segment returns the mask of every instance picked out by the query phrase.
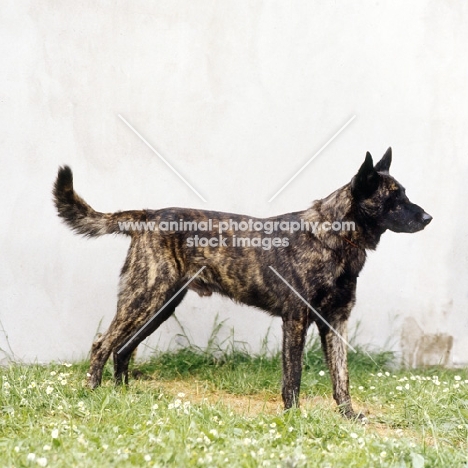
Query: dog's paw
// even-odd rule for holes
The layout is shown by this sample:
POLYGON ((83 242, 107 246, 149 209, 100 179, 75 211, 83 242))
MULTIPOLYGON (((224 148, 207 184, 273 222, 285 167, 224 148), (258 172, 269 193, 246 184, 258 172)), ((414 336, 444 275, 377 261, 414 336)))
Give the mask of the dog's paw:
POLYGON ((87 373, 87 376, 86 385, 89 389, 93 390, 97 388, 100 384, 100 383, 99 379, 95 378, 96 377, 89 373, 87 373))
POLYGON ((147 378, 143 372, 137 369, 135 369, 131 371, 131 373, 132 377, 136 380, 142 380, 147 379, 147 378))
POLYGON ((340 413, 341 411, 342 416, 351 421, 363 424, 363 425, 368 423, 368 419, 364 413, 360 411, 356 413, 352 408, 353 407, 347 407, 345 408, 340 408, 340 413))
POLYGON ((368 419, 364 413, 360 412, 356 413, 354 411, 349 414, 346 414, 345 417, 350 420, 357 423, 362 423, 360 424, 365 425, 368 423, 368 419))

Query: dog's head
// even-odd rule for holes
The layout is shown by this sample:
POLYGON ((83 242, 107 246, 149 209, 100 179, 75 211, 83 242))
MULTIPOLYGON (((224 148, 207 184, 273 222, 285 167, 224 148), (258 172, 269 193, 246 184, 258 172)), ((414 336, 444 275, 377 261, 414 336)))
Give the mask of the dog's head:
POLYGON ((389 174, 392 157, 392 151, 390 147, 379 162, 374 166, 372 156, 368 152, 363 164, 351 182, 351 192, 359 214, 365 218, 367 223, 374 223, 384 230, 388 229, 395 232, 403 232, 412 233, 424 229, 433 218, 419 206, 410 202, 405 193, 404 187, 389 174))

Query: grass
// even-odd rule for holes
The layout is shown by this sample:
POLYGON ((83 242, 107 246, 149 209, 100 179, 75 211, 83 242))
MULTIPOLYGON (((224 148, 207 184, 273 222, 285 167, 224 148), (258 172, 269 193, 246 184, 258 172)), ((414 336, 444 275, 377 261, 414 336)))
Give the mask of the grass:
POLYGON ((111 380, 111 365, 106 366, 103 387, 91 392, 83 385, 88 363, 37 365, 12 364, 0 369, 0 467, 50 466, 55 467, 107 467, 111 466, 186 467, 208 466, 251 467, 447 467, 468 466, 468 376, 465 370, 426 369, 413 372, 393 369, 389 353, 372 353, 373 362, 362 349, 350 355, 350 372, 354 407, 368 413, 367 425, 345 420, 337 413, 331 396, 331 386, 318 345, 313 341, 304 357, 301 409, 283 413, 280 397, 280 356, 252 356, 234 349, 220 353, 212 348, 207 352, 191 347, 172 353, 165 353, 137 366, 141 378, 132 380, 128 387, 115 388, 111 380))

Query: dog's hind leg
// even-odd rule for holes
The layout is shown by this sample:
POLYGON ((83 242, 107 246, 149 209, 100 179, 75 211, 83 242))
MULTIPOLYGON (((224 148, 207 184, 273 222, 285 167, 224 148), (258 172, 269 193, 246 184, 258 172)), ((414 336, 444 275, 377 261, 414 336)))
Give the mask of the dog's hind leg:
POLYGON ((294 406, 299 406, 299 397, 302 369, 302 363, 303 353, 307 332, 309 326, 308 319, 308 312, 306 308, 292 317, 287 314, 283 315, 283 348, 282 355, 283 373, 282 396, 285 409, 288 409, 294 406))
POLYGON ((126 285, 119 295, 117 313, 106 332, 93 343, 91 352, 90 367, 88 374, 88 385, 92 388, 99 386, 101 382, 103 368, 111 353, 114 353, 114 369, 116 381, 121 381, 123 373, 128 380, 128 364, 133 351, 139 343, 151 333, 172 314, 175 308, 185 295, 185 291, 181 291, 176 297, 174 296, 181 287, 178 282, 172 285, 162 281, 149 291, 140 289, 136 294, 132 284, 126 285), (159 312, 159 316, 139 333, 139 330, 149 322, 156 312, 159 312), (165 304, 172 299, 169 305, 165 304))
POLYGON ((349 392, 349 379, 347 361, 347 319, 334 320, 329 324, 335 329, 333 330, 323 323, 318 326, 321 339, 322 347, 331 377, 333 389, 333 396, 342 414, 346 417, 352 419, 357 417, 352 408, 351 399, 349 392))
POLYGON ((153 313, 145 324, 138 327, 132 326, 126 335, 131 337, 127 338, 116 345, 113 351, 114 375, 115 381, 119 384, 123 381, 126 385, 128 382, 128 369, 132 354, 139 344, 150 335, 173 314, 177 306, 180 304, 187 292, 186 290, 181 291, 176 297, 172 294, 173 289, 157 301, 161 303, 161 307, 153 311, 153 313))

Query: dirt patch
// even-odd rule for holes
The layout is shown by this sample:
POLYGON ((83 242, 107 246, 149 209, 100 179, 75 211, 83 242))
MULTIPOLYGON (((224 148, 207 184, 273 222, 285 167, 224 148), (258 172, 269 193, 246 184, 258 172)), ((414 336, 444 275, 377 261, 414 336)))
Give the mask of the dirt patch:
MULTIPOLYGON (((207 381, 187 380, 173 380, 169 381, 162 381, 147 383, 153 388, 157 388, 166 394, 171 395, 176 399, 178 394, 184 393, 183 400, 188 400, 192 403, 208 403, 211 405, 221 405, 239 414, 246 416, 256 416, 260 414, 281 414, 283 411, 283 403, 280 395, 267 392, 248 395, 237 395, 212 387, 207 381)), ((300 407, 306 410, 319 406, 331 411, 336 411, 336 405, 332 398, 327 398, 319 396, 301 398, 300 407)))
POLYGON ((202 382, 195 380, 172 380, 170 381, 160 381, 155 385, 165 393, 172 395, 176 398, 178 394, 182 393, 185 395, 183 399, 188 400, 192 403, 201 403, 205 402, 214 405, 220 404, 228 408, 237 413, 247 416, 255 416, 261 413, 272 414, 278 414, 282 412, 282 402, 280 398, 268 393, 258 393, 254 395, 237 395, 221 390, 213 388, 206 382, 202 382))
MULTIPOLYGON (((237 395, 212 387, 209 382, 188 379, 184 380, 156 381, 145 382, 150 388, 157 389, 168 395, 190 401, 195 404, 207 403, 211 405, 220 405, 242 416, 254 417, 261 414, 280 415, 283 411, 283 404, 281 396, 266 392, 249 395, 237 395), (184 397, 177 397, 183 392, 184 397)), ((403 437, 418 440, 418 434, 408 429, 395 429, 378 420, 383 416, 382 408, 360 402, 355 401, 353 405, 355 410, 362 413, 368 417, 366 427, 372 432, 376 432, 380 437, 399 438, 403 437)), ((332 397, 315 396, 311 397, 301 397, 300 407, 307 411, 314 408, 321 407, 327 411, 336 412, 336 405, 332 397)), ((425 442, 429 445, 433 445, 431 438, 427 437, 425 442)))

